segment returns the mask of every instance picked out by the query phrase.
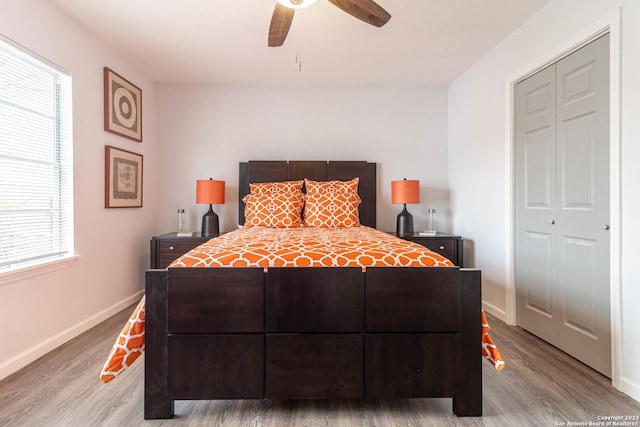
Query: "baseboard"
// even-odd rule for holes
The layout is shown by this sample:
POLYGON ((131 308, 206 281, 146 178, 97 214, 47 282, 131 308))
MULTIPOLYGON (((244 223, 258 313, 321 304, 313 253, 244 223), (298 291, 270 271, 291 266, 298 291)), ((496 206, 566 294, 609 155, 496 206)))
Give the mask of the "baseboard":
POLYGON ((620 390, 635 400, 640 402, 640 385, 637 384, 625 378, 621 378, 621 386, 620 390))
POLYGON ((503 309, 501 309, 492 304, 487 302, 488 301, 483 300, 482 305, 485 311, 490 314, 496 317, 500 320, 506 323, 506 311, 503 309))
POLYGON ((138 301, 142 296, 143 291, 141 291, 113 305, 83 321, 40 343, 35 345, 1 364, 0 365, 0 380, 5 378, 63 344, 100 323, 138 301))

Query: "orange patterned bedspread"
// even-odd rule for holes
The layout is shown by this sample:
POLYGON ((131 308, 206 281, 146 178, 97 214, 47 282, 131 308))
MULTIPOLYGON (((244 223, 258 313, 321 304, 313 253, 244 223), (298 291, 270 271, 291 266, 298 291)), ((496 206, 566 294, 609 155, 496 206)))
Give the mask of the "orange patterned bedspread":
MULTIPOLYGON (((340 229, 302 228, 283 229, 254 227, 237 230, 208 241, 175 260, 168 268, 255 267, 348 267, 397 266, 420 267, 454 266, 449 260, 423 246, 403 240, 389 234, 364 226, 340 229)), ((117 339, 101 373, 101 380, 106 383, 118 375, 144 352, 144 314, 145 306, 144 296, 117 339)), ((488 333, 489 327, 482 311, 483 332, 482 337, 483 347, 482 354, 499 371, 505 365, 488 333)))
POLYGON ((254 227, 240 229, 226 234, 201 245, 174 261, 168 268, 193 267, 345 267, 398 266, 419 267, 454 266, 450 261, 418 244, 409 242, 369 227, 362 226, 335 229, 304 227, 286 229, 254 227))

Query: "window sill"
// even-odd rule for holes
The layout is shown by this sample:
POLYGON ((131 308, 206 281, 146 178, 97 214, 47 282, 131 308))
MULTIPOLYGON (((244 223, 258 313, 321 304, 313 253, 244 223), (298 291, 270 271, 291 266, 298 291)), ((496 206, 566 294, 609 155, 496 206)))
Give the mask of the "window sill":
POLYGON ((65 268, 74 262, 80 259, 81 255, 78 254, 70 256, 46 262, 42 264, 8 270, 0 273, 0 286, 23 280, 48 273, 65 268))

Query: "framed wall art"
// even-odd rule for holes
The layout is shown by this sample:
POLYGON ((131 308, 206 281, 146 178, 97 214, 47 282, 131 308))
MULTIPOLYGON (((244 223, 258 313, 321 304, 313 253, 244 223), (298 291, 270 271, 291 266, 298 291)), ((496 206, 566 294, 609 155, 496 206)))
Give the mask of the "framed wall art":
POLYGON ((111 146, 105 146, 105 208, 131 208, 142 207, 143 173, 143 156, 138 154, 111 146))
POLYGON ((110 132, 141 142, 142 140, 142 93, 141 89, 131 83, 107 67, 104 67, 104 130, 110 132))

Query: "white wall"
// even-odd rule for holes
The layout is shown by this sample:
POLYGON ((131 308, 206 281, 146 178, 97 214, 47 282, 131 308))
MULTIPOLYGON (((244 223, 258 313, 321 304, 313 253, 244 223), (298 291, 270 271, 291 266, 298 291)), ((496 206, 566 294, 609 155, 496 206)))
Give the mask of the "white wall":
POLYGON ((640 3, 635 0, 552 0, 549 4, 457 79, 449 86, 449 159, 454 231, 473 240, 474 264, 483 271, 483 303, 488 310, 505 319, 508 311, 509 255, 511 251, 507 224, 509 220, 509 147, 508 124, 510 107, 509 103, 508 82, 520 74, 536 67, 576 42, 578 38, 616 14, 618 7, 622 5, 621 44, 622 48, 621 141, 621 230, 612 229, 612 233, 622 233, 620 270, 622 306, 616 311, 622 315, 620 329, 614 331, 613 341, 622 343, 617 355, 619 372, 614 372, 614 385, 640 401, 640 342, 637 331, 640 327, 640 312, 636 307, 640 297, 640 274, 635 267, 640 256, 640 248, 635 244, 640 238, 640 202, 637 196, 637 184, 640 180, 640 148, 637 143, 640 138, 640 84, 637 77, 640 73, 640 30, 637 24, 640 20, 640 3))
POLYGON ((0 285, 0 378, 9 374, 81 332, 103 320, 138 298, 143 286, 143 273, 149 264, 149 238, 155 231, 154 205, 156 192, 153 178, 156 174, 157 152, 155 124, 155 85, 127 62, 92 38, 73 21, 61 13, 48 2, 36 0, 0 0, 0 33, 70 72, 73 78, 75 245, 80 258, 60 270, 0 285), (103 66, 108 66, 140 87, 143 92, 143 143, 138 143, 103 131, 103 66), (105 145, 112 145, 144 155, 144 207, 140 209, 104 209, 104 155, 105 145))
POLYGON ((633 390, 633 397, 640 401, 640 341, 639 337, 640 323, 640 311, 637 306, 640 299, 640 271, 637 266, 640 259, 640 248, 637 244, 640 238, 640 197, 638 197, 638 184, 640 180, 640 143, 640 95, 640 48, 640 3, 635 0, 624 0, 623 4, 622 41, 622 112, 621 117, 622 127, 621 131, 622 137, 621 149, 622 159, 621 165, 622 211, 621 220, 622 240, 621 251, 622 255, 621 272, 622 289, 620 296, 623 302, 621 310, 623 314, 621 337, 622 344, 621 361, 621 379, 624 390, 633 390))
POLYGON ((176 230, 176 209, 185 208, 190 229, 198 230, 207 207, 195 205, 195 180, 210 178, 226 180, 226 204, 213 208, 220 217, 222 231, 236 228, 238 195, 238 162, 252 160, 365 160, 378 163, 378 229, 395 230, 395 218, 402 208, 390 204, 390 181, 404 178, 421 180, 421 204, 407 207, 413 215, 416 229, 425 228, 427 208, 437 208, 440 230, 449 229, 449 195, 447 181, 447 89, 443 86, 243 86, 159 85, 158 90, 158 121, 162 158, 160 167, 157 226, 158 233, 176 230))

